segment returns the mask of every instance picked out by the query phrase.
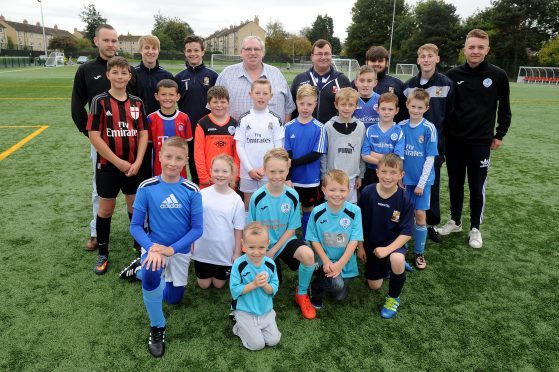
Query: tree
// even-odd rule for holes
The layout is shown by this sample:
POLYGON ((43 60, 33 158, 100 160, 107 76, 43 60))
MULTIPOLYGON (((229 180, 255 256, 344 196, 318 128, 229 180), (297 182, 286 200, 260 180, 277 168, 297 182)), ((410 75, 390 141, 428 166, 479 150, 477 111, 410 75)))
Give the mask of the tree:
POLYGON ((296 56, 307 56, 311 54, 312 45, 308 39, 304 36, 290 35, 287 41, 288 49, 290 49, 288 54, 293 55, 293 51, 296 56))
POLYGON ((388 50, 390 43, 390 39, 394 1, 396 1, 395 25, 393 45, 398 49, 399 45, 410 35, 403 26, 409 25, 409 10, 404 0, 357 0, 352 9, 352 22, 348 28, 348 35, 345 43, 345 47, 347 55, 352 58, 356 58, 362 61, 367 50, 374 45, 380 45, 385 46, 388 50))
POLYGON ((80 19, 86 24, 84 37, 89 40, 93 46, 93 39, 95 36, 95 30, 98 26, 102 24, 107 23, 107 19, 101 16, 100 12, 98 12, 94 4, 92 3, 86 6, 84 4, 84 10, 79 13, 80 19))
POLYGON ((540 63, 544 66, 559 66, 559 35, 545 43, 541 49, 538 54, 538 59, 540 63))
POLYGON ((339 54, 341 51, 341 43, 339 38, 333 36, 334 30, 333 19, 326 14, 324 16, 318 15, 316 19, 312 25, 308 30, 305 35, 310 42, 312 44, 319 39, 323 39, 328 41, 332 44, 333 54, 339 54))
POLYGON ((155 22, 153 27, 152 34, 158 37, 161 43, 161 50, 170 51, 181 51, 185 48, 183 42, 185 37, 195 33, 188 23, 177 17, 172 18, 163 16, 163 15, 159 13, 154 16, 155 22))
POLYGON ((459 17, 456 13, 456 7, 441 0, 427 0, 418 4, 413 11, 412 22, 413 31, 408 34, 408 38, 403 40, 399 53, 400 58, 409 62, 415 62, 417 54, 416 53, 418 47, 426 43, 434 43, 439 49, 439 54, 444 64, 451 65, 456 64, 457 60, 457 54, 462 44, 462 31, 459 17))
POLYGON ((55 50, 59 50, 63 51, 67 55, 73 55, 78 50, 79 44, 77 39, 73 36, 58 36, 51 38, 48 44, 48 49, 55 50))
POLYGON ((268 55, 274 56, 278 56, 290 54, 288 51, 289 47, 287 37, 288 39, 288 33, 284 30, 281 22, 277 21, 270 21, 266 27, 266 35, 265 39, 266 53, 268 55))

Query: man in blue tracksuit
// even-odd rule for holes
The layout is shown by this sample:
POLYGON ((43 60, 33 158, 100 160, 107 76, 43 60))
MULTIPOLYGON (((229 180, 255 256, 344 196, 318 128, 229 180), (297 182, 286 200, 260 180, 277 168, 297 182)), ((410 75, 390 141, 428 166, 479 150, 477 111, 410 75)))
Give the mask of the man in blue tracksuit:
MULTIPOLYGON (((189 116, 192 127, 192 133, 195 134, 198 121, 210 112, 206 107, 207 103, 207 92, 216 82, 218 74, 213 70, 205 66, 203 62, 204 51, 204 41, 200 36, 190 35, 185 38, 184 42, 185 48, 184 52, 186 59, 186 68, 175 76, 175 80, 179 87, 180 98, 178 103, 180 111, 184 112, 189 116)), ((199 184, 199 181, 194 162, 194 156, 189 156, 189 172, 192 183, 199 184)), ((194 140, 188 142, 189 150, 189 154, 194 154, 194 140)))
MULTIPOLYGON (((440 59, 437 46, 429 43, 419 47, 417 53, 418 55, 417 62, 420 68, 420 73, 407 81, 404 85, 403 96, 407 99, 413 90, 417 88, 423 88, 428 92, 430 97, 428 111, 423 115, 427 120, 434 124, 437 130, 438 146, 438 154, 435 158, 434 166, 435 172, 435 176, 434 183, 431 188, 430 205, 430 209, 426 211, 429 238, 435 242, 441 242, 442 238, 435 227, 439 224, 441 219, 440 212, 440 171, 445 159, 444 155, 445 151, 445 146, 443 128, 447 125, 451 115, 454 92, 454 82, 444 75, 436 71, 436 66, 440 59)), ((409 116, 406 106, 404 106, 402 117, 408 118, 409 116)))
MULTIPOLYGON (((350 87, 350 81, 343 73, 336 71, 332 63, 332 46, 327 40, 319 39, 313 45, 311 55, 313 66, 307 71, 296 76, 291 87, 291 94, 294 100, 297 95, 297 90, 302 85, 309 84, 317 87, 318 101, 313 116, 322 123, 329 121, 332 117, 337 115, 337 111, 334 105, 335 96, 337 91, 345 87, 350 87)), ((296 109, 291 117, 298 117, 296 109)))

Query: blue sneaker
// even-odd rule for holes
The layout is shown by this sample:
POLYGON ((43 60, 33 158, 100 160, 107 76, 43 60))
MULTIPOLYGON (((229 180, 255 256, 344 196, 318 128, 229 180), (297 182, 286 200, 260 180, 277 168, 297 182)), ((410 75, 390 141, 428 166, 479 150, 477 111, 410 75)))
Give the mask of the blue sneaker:
POLYGON ((387 295, 385 305, 381 308, 380 312, 380 316, 385 319, 389 319, 394 317, 396 314, 400 303, 400 299, 398 298, 393 298, 387 295))

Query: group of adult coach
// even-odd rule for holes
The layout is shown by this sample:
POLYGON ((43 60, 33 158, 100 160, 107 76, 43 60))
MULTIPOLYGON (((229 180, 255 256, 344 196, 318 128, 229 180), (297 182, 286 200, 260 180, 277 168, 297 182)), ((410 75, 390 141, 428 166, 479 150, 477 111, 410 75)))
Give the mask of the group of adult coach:
MULTIPOLYGON (((452 100, 451 114, 436 123, 440 138, 439 156, 435 163, 437 179, 432 191, 431 210, 428 214, 427 224, 435 226, 440 223, 439 193, 440 169, 446 156, 449 180, 451 221, 440 229, 431 229, 430 238, 441 241, 438 232, 444 235, 462 230, 461 219, 466 173, 470 190, 470 207, 471 229, 479 230, 485 205, 485 186, 491 149, 499 148, 511 122, 508 79, 504 71, 488 63, 485 59, 489 51, 489 37, 482 30, 472 30, 466 38, 464 50, 466 63, 451 70, 445 76, 435 71, 426 79, 420 75, 405 83, 387 73, 388 52, 382 47, 371 47, 366 54, 366 62, 377 72, 377 84, 374 90, 379 94, 391 92, 403 99, 406 87, 432 87, 442 80, 448 82, 450 87, 439 97, 452 100), (495 134, 495 120, 498 112, 499 125, 495 134), (452 88, 453 98, 448 94, 452 88)), ((263 78, 271 81, 273 96, 268 107, 286 122, 297 115, 294 98, 297 88, 305 83, 317 87, 318 102, 314 115, 320 122, 325 122, 335 115, 334 98, 339 89, 351 86, 350 80, 332 65, 332 47, 326 40, 319 40, 313 46, 311 53, 312 67, 307 71, 297 75, 290 88, 279 68, 263 63, 265 44, 258 36, 249 36, 243 40, 241 47, 241 62, 226 68, 219 74, 203 65, 204 43, 200 37, 190 36, 185 39, 186 68, 174 77, 178 84, 180 96, 179 109, 189 115, 193 127, 206 113, 206 92, 213 85, 224 85, 230 93, 229 114, 236 119, 251 108, 252 102, 248 94, 253 81, 263 78)), ((106 76, 106 63, 118 52, 118 34, 112 26, 104 24, 97 28, 94 41, 99 51, 97 58, 80 66, 76 73, 72 95, 72 118, 79 131, 86 135, 87 112, 85 106, 91 103, 91 98, 111 88, 106 76)), ((174 76, 158 65, 159 50, 141 50, 142 62, 134 68, 128 92, 146 100, 147 115, 160 107, 152 96, 158 80, 174 76)), ((94 175, 92 192, 93 214, 86 249, 93 250, 97 247, 95 226, 98 204, 94 175)), ((189 158, 189 167, 193 182, 198 183, 193 157, 189 158)), ((91 158, 95 172, 96 151, 91 147, 91 158)), ((405 119, 405 110, 401 110, 395 120, 405 119)), ((481 233, 476 237, 481 248, 481 233)))

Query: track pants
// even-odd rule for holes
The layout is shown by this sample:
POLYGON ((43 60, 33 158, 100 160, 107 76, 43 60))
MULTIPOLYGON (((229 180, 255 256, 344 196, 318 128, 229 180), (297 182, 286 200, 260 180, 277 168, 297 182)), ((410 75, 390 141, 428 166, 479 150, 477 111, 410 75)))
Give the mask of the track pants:
POLYGON ((446 146, 446 159, 449 182, 450 205, 451 217, 457 224, 461 223, 462 212, 464 199, 464 186, 466 175, 467 174, 470 197, 470 228, 479 228, 482 222, 485 205, 485 190, 488 170, 490 163, 490 145, 469 144, 447 141, 446 146))

